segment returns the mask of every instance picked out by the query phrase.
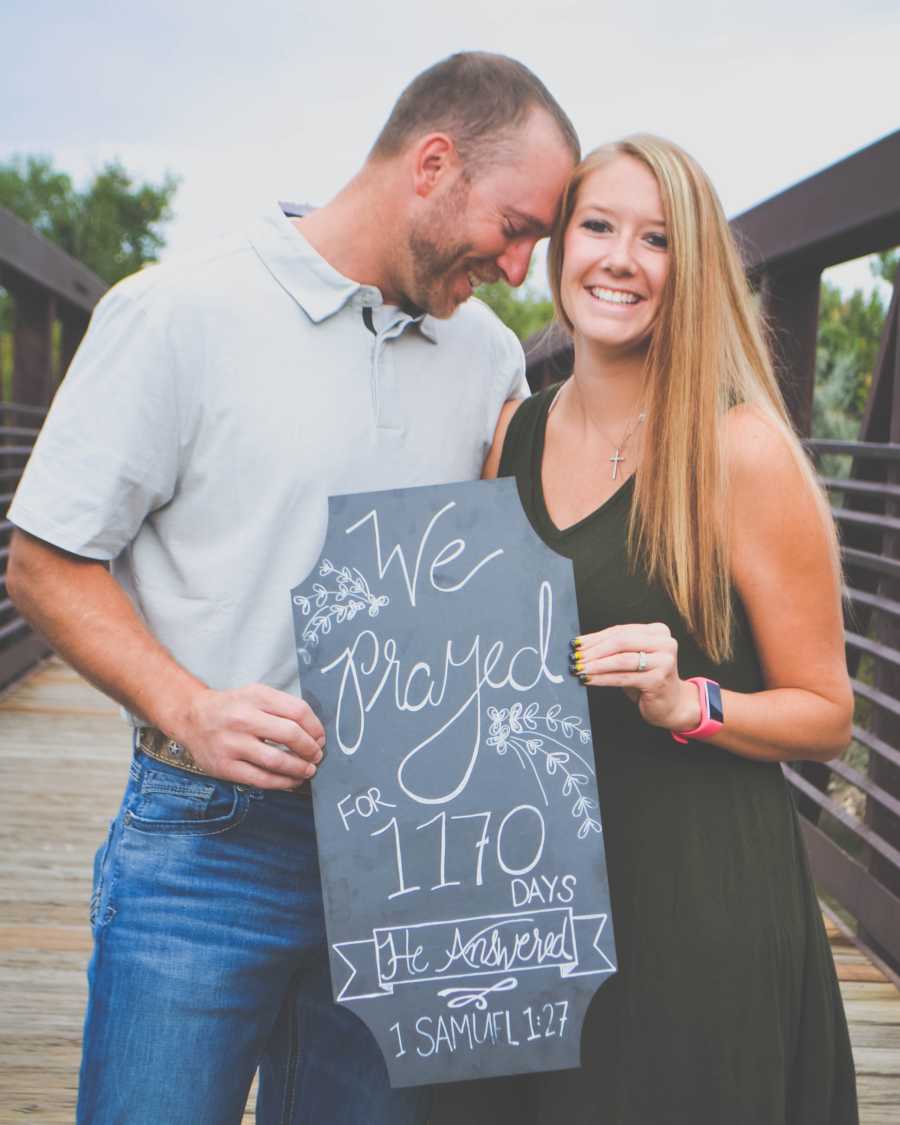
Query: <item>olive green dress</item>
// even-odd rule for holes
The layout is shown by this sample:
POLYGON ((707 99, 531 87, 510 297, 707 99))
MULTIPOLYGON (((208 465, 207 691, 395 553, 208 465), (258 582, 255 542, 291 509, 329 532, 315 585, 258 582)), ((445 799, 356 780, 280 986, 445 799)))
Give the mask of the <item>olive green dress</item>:
MULTIPOLYGON (((618 958, 618 973, 598 989, 582 1032, 582 1068, 507 1079, 458 1084, 437 1090, 432 1125, 756 1125, 856 1125, 857 1117, 854 1071, 844 1013, 793 802, 779 764, 752 761, 703 743, 676 744, 668 732, 648 725, 620 690, 590 687, 588 691, 618 958)), ((633 481, 629 480, 601 507, 565 531, 554 526, 544 504, 540 473, 546 420, 556 387, 525 401, 511 420, 499 474, 516 476, 523 507, 542 540, 573 561, 582 633, 630 622, 666 622, 678 642, 681 676, 706 676, 737 692, 755 692, 762 687, 760 668, 745 615, 739 605, 733 660, 715 666, 694 642, 668 596, 642 572, 630 573, 625 544, 633 481)))

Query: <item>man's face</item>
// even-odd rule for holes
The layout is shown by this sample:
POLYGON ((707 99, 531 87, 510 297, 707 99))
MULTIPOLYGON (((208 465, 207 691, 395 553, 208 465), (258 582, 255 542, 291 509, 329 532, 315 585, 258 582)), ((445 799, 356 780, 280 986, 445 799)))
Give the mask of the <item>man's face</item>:
POLYGON ((479 284, 502 280, 515 287, 521 284, 527 275, 531 254, 537 241, 549 234, 561 193, 575 161, 549 116, 535 111, 522 128, 512 147, 513 157, 497 160, 469 182, 460 169, 453 169, 430 197, 428 210, 414 221, 408 236, 409 271, 404 294, 410 303, 437 317, 448 318, 479 284))

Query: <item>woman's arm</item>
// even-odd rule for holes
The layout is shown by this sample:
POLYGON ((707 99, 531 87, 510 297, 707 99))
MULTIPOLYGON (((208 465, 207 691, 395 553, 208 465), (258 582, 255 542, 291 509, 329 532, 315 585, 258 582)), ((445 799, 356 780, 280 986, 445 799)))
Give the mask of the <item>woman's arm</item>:
POLYGON ((516 410, 523 400, 519 399, 512 399, 506 401, 499 415, 492 444, 484 464, 482 472, 482 479, 495 479, 498 473, 502 450, 509 424, 516 410))
MULTIPOLYGON (((780 431, 753 408, 742 407, 729 412, 726 432, 729 479, 729 542, 733 582, 746 608, 763 672, 765 690, 755 693, 723 692, 726 726, 707 742, 746 757, 769 760, 811 759, 826 760, 842 752, 850 740, 853 698, 845 662, 839 568, 832 545, 827 509, 813 492, 780 431)), ((636 699, 646 721, 671 730, 689 730, 700 720, 696 686, 680 679, 677 664, 677 645, 664 625, 624 625, 582 638, 582 667, 591 684, 623 687, 636 699), (635 671, 640 650, 646 652, 647 670, 640 674, 635 671)))

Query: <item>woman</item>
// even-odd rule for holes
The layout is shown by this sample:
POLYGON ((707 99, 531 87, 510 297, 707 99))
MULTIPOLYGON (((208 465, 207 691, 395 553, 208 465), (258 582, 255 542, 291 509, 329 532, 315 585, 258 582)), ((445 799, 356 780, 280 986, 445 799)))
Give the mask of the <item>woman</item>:
POLYGON ((831 758, 849 742, 852 699, 844 658, 838 554, 828 509, 788 422, 728 225, 707 176, 680 148, 654 137, 640 136, 596 150, 573 172, 549 250, 551 283, 558 316, 573 335, 575 362, 571 379, 507 411, 484 474, 516 475, 524 508, 541 538, 573 561, 583 633, 572 642, 572 670, 588 688, 620 970, 594 998, 582 1034, 582 1069, 449 1088, 432 1121, 641 1125, 850 1125, 857 1121, 853 1066, 841 1001, 794 810, 779 761, 831 758))

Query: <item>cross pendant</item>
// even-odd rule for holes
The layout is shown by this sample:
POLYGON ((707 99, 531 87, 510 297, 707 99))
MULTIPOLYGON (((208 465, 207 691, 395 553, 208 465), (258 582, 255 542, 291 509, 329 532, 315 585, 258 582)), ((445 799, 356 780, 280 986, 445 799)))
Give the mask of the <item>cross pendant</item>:
POLYGON ((613 456, 608 459, 612 465, 611 479, 615 481, 617 478, 618 465, 625 460, 625 457, 620 454, 620 447, 617 447, 613 456))

